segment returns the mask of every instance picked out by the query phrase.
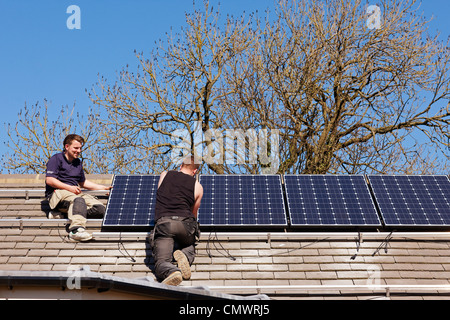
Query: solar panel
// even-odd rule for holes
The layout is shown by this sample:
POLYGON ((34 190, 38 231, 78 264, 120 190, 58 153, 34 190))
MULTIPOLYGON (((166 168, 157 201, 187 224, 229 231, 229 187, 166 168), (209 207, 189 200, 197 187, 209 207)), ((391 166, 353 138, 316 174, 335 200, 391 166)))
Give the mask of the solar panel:
POLYGON ((198 219, 201 226, 287 226, 286 214, 280 175, 200 175, 200 182, 204 189, 204 193, 198 215, 198 219))
POLYGON ((287 201, 292 226, 305 226, 309 225, 318 226, 382 226, 377 211, 364 177, 361 175, 284 175, 287 201))
POLYGON ((412 176, 408 175, 399 176, 389 175, 368 175, 370 184, 381 212, 382 218, 387 226, 413 225, 416 226, 437 226, 450 225, 450 182, 447 176, 441 175, 416 175, 412 176))
POLYGON ((157 185, 160 177, 156 175, 116 175, 113 180, 112 189, 109 198, 103 223, 103 227, 149 227, 154 225, 154 211, 156 196, 157 185))

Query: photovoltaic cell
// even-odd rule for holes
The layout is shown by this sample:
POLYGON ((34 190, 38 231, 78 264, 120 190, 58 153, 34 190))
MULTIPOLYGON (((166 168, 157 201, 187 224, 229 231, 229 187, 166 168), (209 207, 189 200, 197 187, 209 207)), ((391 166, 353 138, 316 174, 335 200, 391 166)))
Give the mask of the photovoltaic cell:
POLYGON ((276 175, 201 175, 199 180, 204 189, 204 193, 198 215, 198 219, 201 226, 277 226, 287 225, 286 213, 280 176, 276 175))
MULTIPOLYGON (((292 226, 380 226, 380 220, 364 176, 360 175, 284 175, 287 205, 292 226)), ((280 175, 200 175, 200 181, 205 189, 199 212, 199 223, 206 226, 287 226, 287 219, 280 175)), ((389 226, 441 226, 450 225, 450 182, 448 177, 443 175, 423 176, 369 175, 368 179, 385 224, 389 226)), ((154 225, 154 209, 159 175, 115 175, 113 182, 113 188, 110 194, 103 223, 103 227, 150 227, 154 225)))
POLYGON ((426 226, 439 226, 450 225, 450 182, 448 176, 442 175, 369 175, 370 184, 376 198, 383 219, 386 225, 397 226, 403 225, 426 226))
POLYGON ((154 225, 154 211, 156 196, 157 185, 159 180, 159 176, 153 175, 116 175, 113 180, 112 189, 109 198, 103 223, 103 227, 149 227, 154 225))
POLYGON ((381 225, 376 208, 365 180, 364 176, 360 175, 285 175, 284 177, 288 207, 291 223, 294 226, 367 226, 381 225))

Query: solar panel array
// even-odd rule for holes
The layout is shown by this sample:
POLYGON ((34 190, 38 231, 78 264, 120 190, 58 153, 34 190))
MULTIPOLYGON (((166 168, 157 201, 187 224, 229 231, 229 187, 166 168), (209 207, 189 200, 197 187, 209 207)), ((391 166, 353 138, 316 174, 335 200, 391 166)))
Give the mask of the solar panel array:
POLYGON ((280 176, 276 175, 200 175, 200 182, 204 188, 204 193, 198 215, 199 225, 208 226, 219 226, 223 225, 232 226, 276 226, 282 225, 287 226, 287 222, 281 182, 280 176))
MULTIPOLYGON (((373 175, 298 175, 200 175, 200 182, 204 187, 204 193, 198 215, 200 226, 219 227, 294 227, 315 226, 332 227, 338 226, 349 227, 372 226, 376 227, 445 226, 450 227, 450 179, 445 175, 413 176, 373 175)), ((154 211, 159 175, 115 175, 103 222, 104 228, 146 228, 154 226, 154 211)))
POLYGON ((381 225, 375 206, 366 183, 363 175, 285 175, 285 184, 290 217, 292 225, 317 225, 326 226, 349 225, 360 226, 381 225))
POLYGON ((113 187, 110 194, 103 223, 103 227, 150 227, 154 225, 154 211, 156 196, 157 185, 159 180, 159 176, 151 175, 115 175, 112 185, 113 187))
POLYGON ((374 193, 384 221, 387 226, 399 226, 403 225, 426 226, 437 226, 450 225, 450 182, 447 176, 441 175, 415 176, 411 175, 398 176, 392 175, 369 175, 368 178, 374 193))

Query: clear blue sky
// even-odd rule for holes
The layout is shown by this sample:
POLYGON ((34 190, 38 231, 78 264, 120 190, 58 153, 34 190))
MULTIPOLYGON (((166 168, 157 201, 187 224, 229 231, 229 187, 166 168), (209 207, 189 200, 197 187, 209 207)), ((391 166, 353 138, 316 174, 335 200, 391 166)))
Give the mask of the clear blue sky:
MULTIPOLYGON (((18 111, 26 104, 30 106, 47 99, 49 101, 50 111, 58 112, 63 105, 71 106, 76 102, 76 109, 84 114, 91 103, 84 90, 89 89, 96 83, 99 74, 113 80, 117 71, 121 70, 125 65, 135 66, 137 61, 133 50, 149 52, 154 45, 154 41, 165 37, 165 33, 172 27, 174 31, 178 31, 185 21, 185 13, 194 11, 192 0, 69 0, 0 0, 0 102, 1 118, 0 155, 5 153, 4 143, 6 139, 5 128, 6 123, 16 124, 18 111), (77 5, 81 10, 81 30, 68 30, 66 23, 71 14, 65 12, 70 5, 77 5)), ((427 17, 435 16, 435 20, 431 26, 431 31, 439 29, 444 40, 450 35, 450 0, 424 0, 421 8, 427 17)), ((262 13, 268 7, 273 7, 273 0, 221 0, 221 11, 223 16, 229 13, 239 17, 243 11, 250 12, 258 10, 262 13)), ((202 0, 196 0, 196 7, 202 7, 202 0)), ((369 4, 377 4, 376 0, 369 0, 369 4)), ((218 1, 211 0, 210 4, 217 5, 218 1)))

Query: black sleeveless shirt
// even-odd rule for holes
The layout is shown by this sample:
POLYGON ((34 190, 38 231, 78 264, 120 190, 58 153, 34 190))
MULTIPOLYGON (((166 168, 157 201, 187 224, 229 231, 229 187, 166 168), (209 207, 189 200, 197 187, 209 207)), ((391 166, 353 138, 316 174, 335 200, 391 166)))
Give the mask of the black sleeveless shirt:
POLYGON ((167 216, 194 217, 191 209, 195 202, 194 192, 195 188, 196 179, 190 175, 175 171, 168 171, 163 181, 159 187, 156 194, 155 217, 156 222, 160 217, 167 216))

